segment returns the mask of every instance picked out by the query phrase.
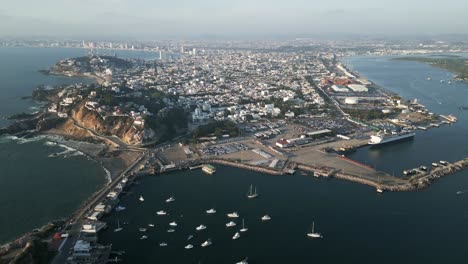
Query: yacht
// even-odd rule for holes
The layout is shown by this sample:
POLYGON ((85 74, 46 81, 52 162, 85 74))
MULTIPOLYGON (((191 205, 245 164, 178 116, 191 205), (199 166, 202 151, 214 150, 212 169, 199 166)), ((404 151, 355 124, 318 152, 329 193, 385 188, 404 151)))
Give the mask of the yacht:
POLYGON ((201 225, 195 228, 197 229, 195 230, 200 231, 206 229, 207 227, 203 225, 201 225))
POLYGON ((148 224, 149 227, 155 227, 155 225, 153 224, 148 224))
POLYGON ((167 231, 168 233, 172 233, 176 231, 173 229, 168 229, 167 231))
POLYGON ((233 212, 226 215, 230 218, 238 218, 239 216, 237 212, 233 212))
POLYGON ((141 202, 144 202, 144 200, 143 196, 140 196, 139 199, 141 202))
POLYGON ((216 210, 213 208, 210 209, 205 212, 208 214, 212 214, 216 213, 216 210))
POLYGON ((236 239, 240 238, 240 233, 238 232, 236 232, 234 236, 231 238, 234 240, 238 240, 236 239))
POLYGON ((145 228, 139 228, 139 231, 141 232, 145 232, 148 230, 145 228))
POLYGON ((269 215, 265 215, 260 219, 263 221, 267 221, 271 220, 271 217, 269 215))
POLYGON ((144 235, 140 237, 140 240, 143 240, 148 238, 149 237, 144 235))
POLYGON ((201 244, 202 247, 206 247, 212 245, 212 243, 210 239, 207 240, 201 244))
POLYGON ((244 232, 248 231, 248 228, 245 228, 244 221, 244 219, 242 219, 242 229, 240 229, 240 232, 244 232))
POLYGON ((185 246, 185 249, 192 249, 194 246, 191 244, 189 244, 185 246))
POLYGON ((232 221, 231 221, 227 223, 226 226, 227 227, 232 227, 236 226, 236 223, 232 221))
POLYGON ((253 191, 253 187, 254 186, 250 185, 249 193, 247 195, 248 198, 251 199, 257 198, 258 196, 256 189, 256 187, 253 191))
POLYGON ((123 230, 124 229, 120 227, 120 223, 118 219, 117 222, 118 227, 115 229, 114 228, 114 232, 119 232, 123 230))
POLYGON ((315 224, 313 221, 311 233, 307 233, 307 236, 313 238, 321 238, 323 237, 320 233, 316 233, 314 230, 315 224))
POLYGON ((175 201, 175 199, 172 195, 170 198, 166 199, 166 203, 170 203, 175 201))
POLYGON ((248 264, 247 259, 247 258, 241 261, 236 263, 237 264, 248 264))
POLYGON ((159 212, 158 210, 157 215, 167 215, 167 212, 166 212, 162 210, 160 211, 159 212))
POLYGON ((158 244, 160 245, 158 246, 162 247, 166 247, 168 244, 164 242, 162 242, 158 244))
POLYGON ((177 226, 177 224, 174 220, 173 222, 169 223, 170 226, 175 226, 173 227, 177 226))

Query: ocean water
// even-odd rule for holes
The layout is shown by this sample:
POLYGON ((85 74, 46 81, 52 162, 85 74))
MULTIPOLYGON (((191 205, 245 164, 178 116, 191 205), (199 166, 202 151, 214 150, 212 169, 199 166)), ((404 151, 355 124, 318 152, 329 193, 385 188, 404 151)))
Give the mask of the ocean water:
POLYGON ((452 81, 449 85, 448 81, 452 78, 452 73, 422 63, 390 60, 386 57, 353 57, 349 61, 355 70, 365 77, 381 86, 399 94, 408 100, 416 98, 431 112, 438 114, 454 114, 458 119, 458 123, 451 125, 446 125, 426 131, 418 130, 414 139, 380 147, 364 147, 348 156, 352 158, 373 166, 380 170, 397 175, 402 175, 402 171, 421 165, 429 166, 433 162, 437 162, 441 160, 454 161, 468 157, 468 148, 464 147, 468 142, 468 111, 459 108, 468 106, 468 83, 452 81), (429 76, 432 80, 428 81, 429 76))
MULTIPOLYGON (((185 171, 143 178, 121 200, 121 205, 128 209, 114 213, 105 219, 111 227, 100 235, 101 243, 113 243, 113 250, 124 250, 123 263, 235 263, 247 257, 250 263, 465 263, 468 259, 468 229, 466 225, 468 219, 468 171, 463 171, 446 177, 435 182, 430 188, 415 192, 404 192, 377 194, 374 188, 335 179, 319 179, 309 176, 272 176, 218 165, 216 174, 211 176, 204 174, 200 171, 185 171), (236 210, 242 217, 235 221, 240 224, 243 217, 249 230, 237 240, 232 240, 232 236, 240 227, 229 229, 225 225, 229 220, 225 214, 236 210), (255 200, 248 200, 245 196, 251 183, 259 189, 260 197, 255 200), (306 235, 315 220, 316 231, 322 233, 323 239, 309 239, 306 235), (121 232, 114 233, 118 221, 128 223, 121 232), (211 247, 201 248, 200 244, 210 237, 214 243, 211 247), (171 221, 179 223, 174 233, 167 233, 171 221), (266 223, 259 219, 264 214, 271 214, 272 220, 266 223), (214 207, 219 212, 214 215, 206 215, 205 210, 214 207), (207 230, 195 232, 195 227, 201 224, 207 225, 207 230), (177 200, 169 205, 164 200, 173 194, 177 200), (161 209, 169 212, 170 216, 159 216, 155 213, 161 209), (190 250, 183 248, 190 242, 196 247, 190 250), (141 226, 149 229, 146 233, 138 232, 141 226), (159 247, 160 242, 168 242, 168 247, 159 247), (192 241, 185 241, 189 235, 196 235, 192 241), (146 199, 143 203, 137 199, 141 195, 146 199), (147 235, 148 239, 140 240, 141 235, 147 235), (154 224, 156 228, 150 228, 147 224, 154 224), (467 192, 457 195, 458 190, 467 192)), ((459 120, 457 124, 419 133, 414 140, 376 149, 363 148, 354 153, 351 157, 370 164, 376 164, 377 168, 388 172, 397 171, 442 159, 450 161, 467 157, 467 116, 457 108, 468 101, 468 85, 463 83, 442 86, 438 79, 448 79, 452 74, 420 63, 390 61, 382 57, 359 57, 351 59, 355 70, 371 80, 410 99, 416 97, 434 113, 455 114, 459 120), (431 83, 426 80, 429 75, 434 79, 431 83)))
MULTIPOLYGON (((100 165, 75 151, 67 149, 51 142, 46 138, 37 138, 29 140, 18 139, 13 137, 3 136, 0 141, 0 243, 6 242, 47 223, 52 220, 68 216, 91 194, 106 182, 104 170, 100 165), (48 157, 54 153, 60 153, 55 157, 48 157)), ((39 70, 48 68, 54 65, 58 60, 87 55, 87 50, 82 49, 48 48, 0 48, 0 128, 14 122, 6 119, 10 115, 23 112, 32 113, 39 110, 40 104, 30 99, 22 99, 22 97, 30 96, 33 89, 40 85, 53 86, 63 84, 86 83, 95 82, 91 79, 43 75, 39 70)), ((115 55, 126 58, 154 59, 160 55, 152 52, 95 50, 95 54, 115 55)))

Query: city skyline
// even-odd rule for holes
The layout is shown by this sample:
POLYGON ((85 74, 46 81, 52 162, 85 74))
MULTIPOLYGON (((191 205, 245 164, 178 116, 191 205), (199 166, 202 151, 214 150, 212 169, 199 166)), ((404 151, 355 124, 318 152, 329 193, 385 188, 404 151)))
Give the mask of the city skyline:
POLYGON ((0 17, 3 22, 0 26, 0 36, 24 37, 30 36, 79 37, 142 37, 146 38, 169 37, 181 38, 214 36, 229 37, 302 37, 322 35, 377 35, 382 36, 407 35, 467 34, 468 30, 463 26, 468 24, 468 19, 462 12, 468 9, 468 3, 460 0, 436 1, 429 5, 424 1, 417 0, 410 3, 400 0, 390 2, 384 1, 356 0, 352 2, 340 0, 332 3, 317 1, 294 0, 288 1, 224 1, 204 0, 195 2, 189 1, 156 1, 140 0, 134 1, 124 0, 70 1, 46 0, 41 2, 31 1, 11 1, 4 3, 0 9, 0 17))

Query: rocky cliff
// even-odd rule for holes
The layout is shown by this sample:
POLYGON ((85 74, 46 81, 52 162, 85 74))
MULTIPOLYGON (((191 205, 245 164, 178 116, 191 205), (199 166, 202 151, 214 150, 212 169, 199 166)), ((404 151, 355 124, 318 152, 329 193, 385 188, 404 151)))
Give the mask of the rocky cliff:
POLYGON ((142 141, 150 136, 155 132, 149 130, 135 127, 133 118, 126 116, 114 116, 102 117, 98 112, 87 109, 84 105, 80 105, 73 110, 71 115, 72 119, 76 121, 79 126, 92 130, 101 135, 106 136, 116 136, 124 142, 128 144, 138 144, 144 142, 142 141))

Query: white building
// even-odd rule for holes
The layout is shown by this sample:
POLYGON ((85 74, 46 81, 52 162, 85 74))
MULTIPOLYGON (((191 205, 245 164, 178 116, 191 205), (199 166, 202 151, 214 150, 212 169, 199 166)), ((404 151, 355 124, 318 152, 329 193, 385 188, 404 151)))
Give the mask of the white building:
POLYGON ((349 89, 341 85, 334 85, 330 88, 335 92, 349 92, 349 89))
POLYGON ((368 88, 366 86, 357 84, 350 84, 349 86, 348 84, 348 89, 349 87, 352 91, 357 92, 368 92, 368 88))

